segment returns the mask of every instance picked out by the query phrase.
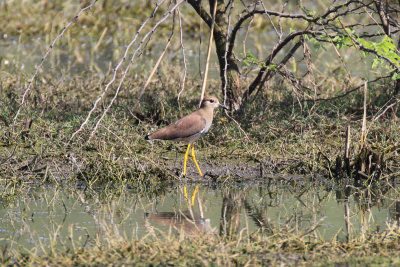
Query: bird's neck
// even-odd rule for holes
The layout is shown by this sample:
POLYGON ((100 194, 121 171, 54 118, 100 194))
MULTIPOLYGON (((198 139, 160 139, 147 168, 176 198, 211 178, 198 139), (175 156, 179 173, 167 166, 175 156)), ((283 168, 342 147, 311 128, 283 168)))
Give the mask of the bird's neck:
POLYGON ((203 116, 208 117, 206 118, 212 121, 213 117, 213 114, 214 108, 208 107, 203 107, 202 109, 201 107, 201 111, 203 115, 203 116))

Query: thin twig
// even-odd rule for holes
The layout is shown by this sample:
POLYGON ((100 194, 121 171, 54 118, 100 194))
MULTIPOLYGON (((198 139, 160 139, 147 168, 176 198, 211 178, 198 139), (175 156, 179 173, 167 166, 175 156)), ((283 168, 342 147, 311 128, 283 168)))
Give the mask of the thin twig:
POLYGON ((234 0, 230 0, 231 4, 231 7, 229 11, 228 18, 228 22, 226 31, 225 42, 225 48, 224 59, 225 63, 224 68, 224 85, 223 90, 224 94, 224 98, 223 102, 224 106, 226 106, 227 90, 227 70, 228 62, 227 58, 228 52, 228 48, 229 34, 231 19, 232 10, 234 7, 234 0))
MULTIPOLYGON (((272 19, 267 10, 263 2, 264 1, 260 1, 261 5, 264 10, 264 11, 268 18, 276 33, 279 38, 279 41, 283 40, 282 39, 282 28, 280 34, 276 27, 272 20, 272 19)), ((251 19, 251 22, 254 18, 254 15, 251 19)), ((280 16, 277 17, 280 19, 280 16)))
POLYGON ((227 110, 225 110, 225 115, 233 121, 234 121, 234 123, 238 126, 239 130, 243 133, 248 141, 250 141, 250 139, 247 134, 242 128, 239 123, 240 122, 238 122, 232 117, 228 114, 227 110))
MULTIPOLYGON (((279 34, 279 41, 281 41, 283 34, 282 22, 281 17, 278 17, 278 21, 279 31, 280 29, 279 34)), ((285 3, 283 4, 281 12, 284 13, 285 11, 285 9, 289 1, 290 0, 285 0, 285 3)), ((262 1, 263 7, 264 5, 262 1)))
POLYGON ((184 67, 184 71, 182 83, 180 93, 179 91, 178 96, 177 98, 179 103, 180 96, 184 90, 186 77, 187 73, 187 65, 185 53, 185 50, 183 42, 183 38, 182 23, 181 15, 179 7, 178 7, 177 11, 178 11, 179 22, 180 32, 180 41, 183 58, 184 67))
MULTIPOLYGON (((229 11, 228 18, 228 22, 226 31, 225 42, 225 50, 224 59, 225 63, 224 68, 224 85, 223 89, 224 95, 224 99, 223 103, 225 107, 226 105, 227 91, 226 92, 227 86, 227 68, 228 64, 227 60, 229 39, 229 32, 230 28, 231 18, 232 11, 234 7, 234 0, 230 0, 231 4, 231 7, 229 11)), ((247 134, 242 128, 238 122, 232 117, 229 114, 227 110, 225 110, 225 115, 233 121, 237 125, 239 129, 245 136, 247 140, 250 140, 247 134)))
POLYGON ((243 48, 243 57, 247 57, 246 47, 246 43, 252 22, 254 21, 254 17, 252 17, 251 20, 250 20, 247 28, 242 42, 243 48))
POLYGON ((366 116, 367 100, 368 82, 366 81, 365 80, 364 85, 363 96, 364 94, 363 103, 363 117, 362 121, 361 138, 361 148, 362 148, 365 141, 366 135, 366 116))
POLYGON ((145 20, 139 28, 131 42, 128 45, 125 51, 123 56, 113 71, 113 75, 112 79, 108 82, 103 92, 96 100, 92 108, 89 112, 85 120, 81 125, 79 129, 73 133, 70 139, 71 140, 80 132, 81 132, 88 122, 92 114, 97 107, 98 103, 102 100, 107 92, 107 91, 110 86, 116 79, 117 73, 119 69, 122 65, 123 63, 126 59, 129 51, 132 45, 135 43, 138 36, 143 29, 144 27, 150 19, 154 17, 155 14, 159 7, 166 0, 161 0, 161 2, 160 3, 156 3, 156 5, 150 16, 145 20))
MULTIPOLYGON (((305 102, 313 101, 317 102, 318 101, 329 101, 344 97, 358 90, 364 86, 364 84, 357 86, 347 91, 342 94, 338 95, 328 98, 307 99, 300 100, 303 101, 307 101, 305 102)), ((377 82, 378 81, 382 79, 386 79, 391 77, 393 75, 387 75, 389 76, 385 76, 379 77, 373 80, 370 80, 369 83, 377 82)))
MULTIPOLYGON (((143 38, 139 45, 133 53, 128 65, 125 70, 118 86, 114 95, 113 99, 112 99, 100 118, 97 122, 90 135, 89 140, 93 137, 100 123, 104 118, 107 112, 108 112, 118 95, 123 82, 135 57, 137 53, 141 48, 144 42, 149 39, 161 23, 165 21, 171 14, 181 3, 185 1, 186 0, 182 0, 175 4, 175 6, 165 13, 161 19, 157 22, 150 32, 147 33, 143 38)), ((160 57, 159 61, 161 62, 162 57, 160 57)), ((157 69, 156 66, 153 70, 157 69)))
POLYGON ((148 78, 141 90, 140 94, 139 95, 136 100, 136 102, 133 106, 132 110, 134 111, 136 108, 142 97, 145 90, 148 86, 149 85, 154 74, 158 68, 161 62, 164 57, 167 50, 171 42, 172 38, 174 34, 175 24, 175 10, 174 13, 172 26, 172 30, 166 45, 165 45, 164 49, 160 55, 148 78))
POLYGON ((385 108, 380 114, 375 116, 373 120, 374 121, 378 120, 381 116, 385 114, 388 110, 397 104, 400 103, 400 99, 397 99, 395 102, 385 108))
POLYGON ((22 98, 21 102, 15 116, 14 115, 13 124, 13 128, 15 125, 16 121, 25 102, 25 99, 32 87, 33 82, 38 74, 48 56, 53 49, 55 44, 64 34, 69 27, 75 23, 83 12, 91 8, 98 0, 93 0, 89 5, 83 8, 75 15, 73 19, 66 24, 62 29, 58 36, 54 39, 45 53, 40 62, 35 68, 35 72, 29 81, 29 82, 28 86, 23 95, 22 98))
POLYGON ((351 74, 344 61, 344 60, 332 39, 329 35, 325 27, 326 26, 322 26, 323 29, 327 36, 329 43, 331 43, 333 48, 335 51, 339 59, 344 67, 344 68, 347 73, 349 81, 352 81, 351 74))

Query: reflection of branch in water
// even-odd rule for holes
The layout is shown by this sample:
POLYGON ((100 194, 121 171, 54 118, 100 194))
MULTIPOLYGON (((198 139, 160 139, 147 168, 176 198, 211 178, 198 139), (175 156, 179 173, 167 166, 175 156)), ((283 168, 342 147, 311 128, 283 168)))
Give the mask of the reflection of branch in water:
MULTIPOLYGON (((371 211, 372 207, 376 207, 380 208, 385 207, 389 207, 389 214, 392 206, 393 208, 393 202, 389 203, 385 203, 388 198, 384 196, 391 192, 392 186, 389 182, 382 182, 370 185, 365 184, 361 184, 355 180, 351 185, 349 180, 345 183, 344 188, 336 189, 336 201, 339 203, 343 203, 344 211, 344 216, 346 231, 346 238, 348 241, 352 240, 354 233, 354 229, 352 228, 351 217, 360 215, 360 232, 361 238, 365 238, 369 232, 370 228, 370 221, 373 217, 371 211), (352 215, 351 212, 351 206, 350 202, 351 196, 355 203, 355 208, 352 215)), ((392 215, 395 220, 400 220, 400 213, 398 213, 394 212, 394 216, 392 215)), ((377 231, 379 231, 379 225, 377 225, 377 231)), ((400 206, 397 210, 400 212, 400 206)), ((395 207, 397 202, 396 201, 394 205, 395 207)))
POLYGON ((390 189, 393 189, 392 185, 386 182, 383 182, 371 185, 360 184, 355 180, 353 185, 346 182, 343 188, 337 188, 335 192, 336 192, 336 200, 339 204, 344 201, 348 201, 352 195, 354 200, 358 205, 360 211, 366 211, 375 206, 379 206, 383 203, 386 194, 390 192, 390 189))
POLYGON ((268 233, 273 233, 273 230, 269 222, 268 223, 268 218, 264 218, 262 213, 260 209, 256 207, 253 207, 248 203, 247 198, 244 202, 245 208, 247 212, 247 213, 252 219, 257 226, 263 230, 268 233))
POLYGON ((400 201, 395 201, 391 208, 389 208, 389 214, 391 215, 392 219, 398 222, 399 224, 400 220, 400 201))
POLYGON ((390 187, 385 184, 380 184, 377 186, 370 186, 363 188, 355 188, 357 189, 354 193, 354 200, 358 203, 360 211, 366 211, 370 209, 371 207, 375 206, 379 206, 381 205, 385 195, 389 191, 390 187))
POLYGON ((344 209, 345 215, 344 213, 345 219, 346 230, 347 236, 346 234, 347 241, 351 240, 351 228, 350 215, 350 211, 349 202, 347 201, 345 201, 344 205, 344 209))
POLYGON ((221 212, 220 235, 227 236, 225 237, 230 237, 238 233, 239 228, 240 224, 240 216, 243 200, 245 196, 243 191, 239 192, 231 192, 226 193, 225 191, 223 194, 223 200, 221 212))

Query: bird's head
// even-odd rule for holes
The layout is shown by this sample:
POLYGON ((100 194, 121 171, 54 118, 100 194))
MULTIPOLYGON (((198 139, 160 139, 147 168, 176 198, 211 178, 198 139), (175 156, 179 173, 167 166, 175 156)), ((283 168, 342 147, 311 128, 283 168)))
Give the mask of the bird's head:
POLYGON ((216 108, 220 106, 226 108, 224 105, 220 104, 217 98, 213 96, 207 96, 205 97, 204 97, 201 103, 201 108, 212 108, 212 109, 216 108))

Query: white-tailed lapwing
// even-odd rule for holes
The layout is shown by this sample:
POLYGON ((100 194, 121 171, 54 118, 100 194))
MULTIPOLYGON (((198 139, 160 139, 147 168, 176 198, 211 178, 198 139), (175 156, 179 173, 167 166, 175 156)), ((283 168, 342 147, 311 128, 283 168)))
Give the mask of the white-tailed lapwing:
POLYGON ((196 141, 210 129, 213 119, 214 109, 220 106, 225 107, 221 105, 216 97, 208 96, 203 99, 199 109, 192 113, 184 117, 172 124, 158 130, 150 134, 146 138, 146 140, 159 140, 180 141, 188 144, 184 159, 183 175, 186 175, 186 166, 190 148, 192 148, 192 151, 191 155, 200 175, 203 176, 200 168, 196 160, 194 149, 194 142, 196 141))

